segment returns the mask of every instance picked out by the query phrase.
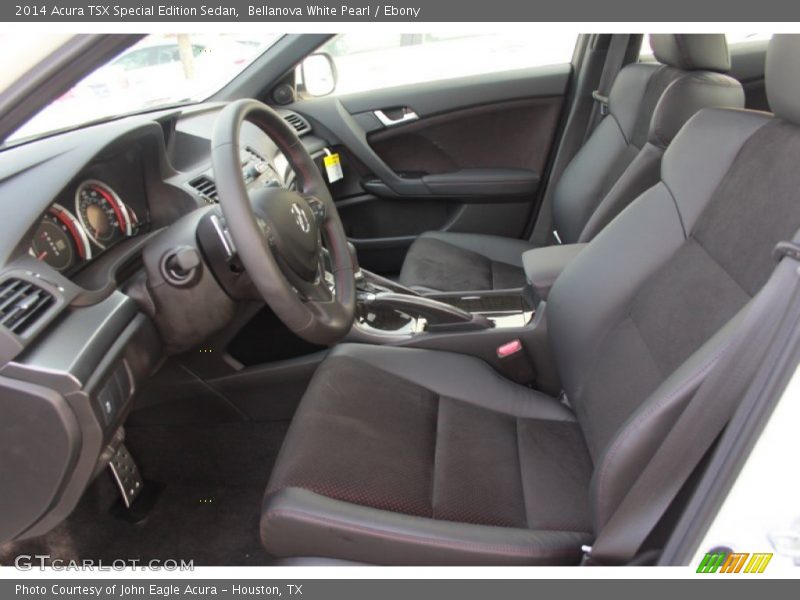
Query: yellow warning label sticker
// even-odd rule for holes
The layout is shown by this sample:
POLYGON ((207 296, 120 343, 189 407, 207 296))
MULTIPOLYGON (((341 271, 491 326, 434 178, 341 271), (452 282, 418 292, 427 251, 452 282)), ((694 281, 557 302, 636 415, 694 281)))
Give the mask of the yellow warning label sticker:
POLYGON ((338 153, 332 153, 325 156, 323 160, 329 182, 333 183, 343 178, 343 172, 340 157, 338 153))

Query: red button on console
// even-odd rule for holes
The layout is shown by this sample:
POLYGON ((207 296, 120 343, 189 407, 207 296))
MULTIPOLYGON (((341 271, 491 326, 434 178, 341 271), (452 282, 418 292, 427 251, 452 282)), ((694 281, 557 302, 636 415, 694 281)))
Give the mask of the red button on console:
POLYGON ((506 358, 521 351, 522 349, 522 344, 519 339, 515 339, 497 348, 497 354, 498 358, 506 358))

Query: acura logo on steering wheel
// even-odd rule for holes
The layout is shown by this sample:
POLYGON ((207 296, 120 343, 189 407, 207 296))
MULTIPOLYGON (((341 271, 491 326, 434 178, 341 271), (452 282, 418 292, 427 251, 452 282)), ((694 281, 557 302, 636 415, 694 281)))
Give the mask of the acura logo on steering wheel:
POLYGON ((296 202, 294 202, 291 207, 291 212, 295 219, 295 221, 298 226, 304 233, 308 233, 310 230, 310 223, 308 218, 305 212, 300 205, 296 202))

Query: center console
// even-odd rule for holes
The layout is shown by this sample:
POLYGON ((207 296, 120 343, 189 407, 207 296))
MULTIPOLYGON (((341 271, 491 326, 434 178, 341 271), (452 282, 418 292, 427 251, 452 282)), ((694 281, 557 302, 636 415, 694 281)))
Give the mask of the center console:
POLYGON ((362 279, 358 285, 356 326, 365 336, 376 337, 374 342, 385 343, 391 339, 398 340, 425 333, 436 334, 476 332, 481 330, 523 328, 531 322, 535 314, 534 300, 526 289, 459 293, 438 293, 422 295, 412 290, 395 285, 371 273, 362 271, 362 279))
POLYGON ((441 350, 469 354, 481 358, 510 378, 553 394, 558 393, 560 384, 551 359, 546 322, 546 301, 549 290, 558 275, 580 252, 582 245, 543 248, 530 251, 523 258, 528 283, 521 289, 422 293, 381 276, 362 269, 356 269, 357 296, 356 321, 346 341, 375 344, 388 344, 441 350))
POLYGON ((428 298, 438 301, 475 315, 480 315, 489 321, 492 327, 500 329, 519 328, 527 326, 532 320, 535 314, 535 300, 527 287, 520 290, 507 290, 464 293, 446 293, 429 295, 428 298))

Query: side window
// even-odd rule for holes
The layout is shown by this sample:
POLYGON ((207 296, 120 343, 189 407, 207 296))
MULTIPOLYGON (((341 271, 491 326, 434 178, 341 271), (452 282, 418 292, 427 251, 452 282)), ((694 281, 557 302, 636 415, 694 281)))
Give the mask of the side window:
MULTIPOLYGON (((767 41, 772 37, 771 33, 725 33, 729 48, 734 49, 739 45, 747 44, 752 42, 767 41)), ((653 51, 650 42, 650 36, 647 35, 642 45, 640 58, 646 61, 650 61, 654 60, 653 51)))
POLYGON ((133 51, 117 60, 114 64, 121 66, 126 71, 140 68, 148 66, 148 55, 151 50, 146 48, 133 51))
POLYGON ((167 64, 180 61, 178 46, 163 46, 158 49, 156 63, 154 64, 167 64))
POLYGON ((751 42, 764 41, 769 41, 773 35, 772 33, 725 33, 729 47, 735 47, 741 44, 746 44, 751 42))
POLYGON ((339 79, 334 93, 339 95, 388 87, 531 67, 571 62, 577 39, 577 33, 534 34, 513 32, 504 34, 426 34, 348 33, 339 35, 326 43, 319 51, 332 55, 339 79))

